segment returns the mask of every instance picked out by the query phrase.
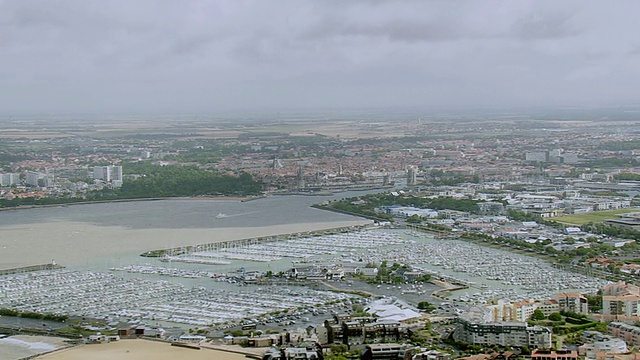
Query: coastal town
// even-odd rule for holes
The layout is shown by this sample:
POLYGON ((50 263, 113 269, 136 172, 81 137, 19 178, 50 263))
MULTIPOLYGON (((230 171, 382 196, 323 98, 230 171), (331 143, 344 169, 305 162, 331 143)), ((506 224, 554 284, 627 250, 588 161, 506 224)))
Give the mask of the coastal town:
MULTIPOLYGON (((640 313, 639 263, 640 215, 636 196, 640 187, 638 124, 625 118, 607 123, 588 121, 506 119, 482 123, 415 119, 365 121, 354 115, 340 120, 326 121, 315 127, 292 118, 244 124, 217 122, 202 127, 202 120, 181 119, 180 127, 170 121, 153 127, 139 120, 117 120, 111 130, 103 124, 63 121, 48 129, 37 126, 38 119, 10 119, 0 138, 0 207, 7 211, 28 211, 31 207, 57 208, 98 206, 103 203, 178 198, 199 198, 207 204, 238 204, 245 215, 255 205, 270 198, 310 199, 314 211, 361 219, 358 225, 221 241, 192 240, 176 247, 149 247, 133 260, 112 262, 90 270, 64 263, 33 264, 29 267, 3 267, 0 279, 1 332, 55 335, 98 346, 134 338, 157 338, 192 348, 211 347, 275 359, 328 358, 507 359, 634 359, 640 313), (132 127, 126 136, 114 129, 132 127)), ((213 208, 208 219, 219 226, 236 219, 235 209, 213 208)))
POLYGON ((640 1, 554 0, 395 1, 233 0, 0 1, 0 360, 535 360, 640 360, 640 21, 640 1))

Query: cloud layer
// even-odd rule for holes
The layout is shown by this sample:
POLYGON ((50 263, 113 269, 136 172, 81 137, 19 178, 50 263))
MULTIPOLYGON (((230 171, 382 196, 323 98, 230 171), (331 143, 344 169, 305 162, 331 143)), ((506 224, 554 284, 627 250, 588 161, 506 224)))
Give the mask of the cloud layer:
POLYGON ((640 25, 635 18, 640 11, 640 2, 629 0, 612 4, 600 1, 487 1, 368 1, 240 0, 198 1, 147 0, 127 1, 0 1, 0 114, 58 113, 204 113, 232 110, 351 107, 409 106, 426 108, 611 105, 640 103, 637 87, 640 82, 640 25))

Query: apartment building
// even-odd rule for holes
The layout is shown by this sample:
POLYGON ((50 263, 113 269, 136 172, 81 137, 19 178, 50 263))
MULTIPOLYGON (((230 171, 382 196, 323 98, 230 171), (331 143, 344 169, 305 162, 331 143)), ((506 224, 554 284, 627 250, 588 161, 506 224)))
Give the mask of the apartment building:
POLYGON ((552 298, 558 302, 559 310, 581 314, 588 315, 588 300, 582 294, 578 293, 559 293, 552 296, 552 298))
POLYGON ((491 310, 485 307, 473 307, 458 318, 456 329, 453 334, 454 340, 465 343, 479 345, 488 345, 515 346, 519 347, 526 346, 533 348, 551 348, 552 342, 551 343, 552 332, 549 328, 538 326, 528 326, 526 322, 510 321, 503 321, 495 322, 491 320, 492 315, 491 310))
POLYGON ((622 282, 606 285, 602 290, 603 294, 603 303, 602 314, 598 316, 601 320, 610 321, 618 321, 629 322, 640 321, 640 288, 635 285, 622 282))
POLYGON ((538 303, 537 309, 541 311, 542 311, 545 316, 549 316, 552 313, 561 311, 557 300, 551 299, 547 299, 549 300, 544 300, 538 303))
POLYGON ((0 175, 0 186, 10 186, 14 184, 20 184, 20 181, 19 174, 15 173, 3 173, 1 174, 0 175))
POLYGON ((611 335, 622 339, 630 346, 640 346, 640 327, 628 324, 621 322, 612 322, 607 325, 607 332, 611 335))
POLYGON ((488 306, 492 313, 492 321, 512 321, 525 322, 529 320, 538 307, 538 303, 526 301, 512 303, 507 300, 499 300, 497 305, 488 306))
POLYGON ((95 166, 93 170, 93 178, 96 180, 101 180, 105 182, 108 182, 112 183, 116 186, 121 186, 123 178, 122 173, 122 166, 95 166))

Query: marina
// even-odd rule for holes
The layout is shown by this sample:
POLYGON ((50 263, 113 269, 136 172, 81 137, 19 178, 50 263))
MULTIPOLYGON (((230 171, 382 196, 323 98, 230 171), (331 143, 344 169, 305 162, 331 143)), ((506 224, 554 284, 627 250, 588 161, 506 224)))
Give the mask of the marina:
POLYGON ((402 247, 384 248, 371 248, 363 260, 368 262, 397 261, 406 264, 430 274, 435 277, 471 286, 471 289, 453 292, 451 297, 466 301, 486 302, 495 299, 506 298, 513 300, 543 299, 562 291, 573 290, 591 293, 605 285, 607 281, 597 278, 557 268, 543 259, 514 253, 505 250, 486 247, 458 240, 445 240, 429 235, 409 232, 403 235, 418 240, 402 247))
POLYGON ((301 259, 315 258, 327 255, 348 255, 358 253, 370 248, 382 246, 400 246, 411 242, 410 240, 402 239, 394 235, 380 231, 369 230, 317 236, 288 238, 282 237, 271 240, 263 241, 256 239, 251 239, 235 242, 216 243, 196 246, 188 249, 181 249, 179 255, 165 255, 162 260, 176 262, 193 262, 205 264, 221 265, 231 263, 225 260, 239 260, 259 262, 270 262, 280 260, 284 258, 301 259))
MULTIPOLYGON (((345 301, 355 295, 286 286, 267 286, 249 285, 240 289, 233 287, 236 279, 223 270, 235 265, 253 265, 250 271, 283 271, 296 264, 325 269, 385 262, 404 264, 445 281, 466 284, 469 288, 451 292, 451 299, 481 303, 502 298, 514 300, 547 298, 560 291, 573 290, 591 292, 606 284, 603 280, 555 268, 543 260, 461 241, 438 239, 432 236, 403 230, 377 229, 308 237, 298 237, 273 241, 243 241, 235 247, 228 243, 218 246, 192 246, 195 251, 175 256, 181 261, 192 262, 182 267, 167 266, 168 262, 123 265, 110 268, 111 272, 126 273, 127 277, 105 272, 56 269, 0 276, 1 307, 27 312, 65 314, 115 320, 166 322, 185 325, 208 326, 284 310, 316 306, 338 301, 345 301), (203 260, 226 258, 216 264, 193 263, 191 259, 203 260)), ((394 287, 399 295, 420 295, 420 287, 400 284, 394 287)))
MULTIPOLYGON (((210 259, 224 259, 239 266, 250 266, 263 271, 267 268, 259 263, 277 263, 270 270, 283 270, 287 263, 281 260, 288 259, 293 266, 302 265, 320 268, 338 269, 346 264, 364 264, 399 263, 431 275, 436 279, 470 288, 451 292, 448 296, 452 299, 482 303, 502 298, 516 300, 548 298, 555 293, 567 290, 589 292, 594 292, 608 282, 598 278, 576 273, 555 267, 543 259, 514 253, 504 250, 486 247, 454 239, 444 239, 428 234, 396 229, 374 229, 311 237, 279 238, 275 240, 261 241, 248 239, 236 244, 230 243, 194 246, 190 251, 171 257, 172 261, 182 261, 189 262, 210 259)), ((411 288, 401 289, 405 293, 414 292, 411 288)))
MULTIPOLYGON (((131 231, 119 227, 88 225, 79 226, 77 222, 47 222, 55 239, 73 237, 78 239, 100 233, 101 242, 90 248, 75 248, 91 265, 5 275, 0 277, 0 306, 21 311, 71 315, 116 320, 177 324, 183 326, 206 326, 229 323, 250 317, 254 318, 289 309, 326 308, 327 304, 351 300, 356 295, 285 285, 270 286, 246 285, 233 279, 240 267, 254 273, 279 272, 296 267, 336 270, 345 267, 363 267, 369 263, 404 264, 444 281, 468 285, 467 289, 452 291, 445 296, 453 301, 484 302, 501 298, 514 300, 530 298, 545 298, 556 292, 568 290, 593 291, 604 284, 603 280, 555 268, 544 260, 456 240, 439 239, 429 234, 400 229, 377 229, 361 230, 336 222, 336 230, 318 230, 317 224, 289 226, 291 235, 282 234, 253 237, 261 228, 248 228, 239 230, 183 229, 160 230, 152 223, 148 229, 138 229, 132 234, 144 240, 145 251, 153 249, 152 244, 172 243, 168 238, 158 243, 159 234, 166 236, 197 234, 188 245, 177 247, 165 257, 140 257, 131 249, 104 246, 105 242, 120 236, 124 242, 131 231), (227 238, 219 241, 211 238, 222 235, 238 237, 245 233, 244 239, 227 238)), ((174 201, 186 212, 183 216, 200 216, 188 211, 200 211, 209 206, 207 225, 211 224, 211 214, 235 214, 242 203, 212 203, 205 201, 193 202, 196 210, 191 210, 189 201, 174 201)), ((427 295, 418 284, 384 284, 382 289, 372 289, 393 297, 407 297, 416 300, 427 295)), ((162 211, 158 201, 151 203, 87 205, 91 207, 129 209, 128 218, 133 213, 147 219, 147 207, 157 212, 162 211)), ((27 220, 30 231, 39 231, 38 218, 27 220)), ((65 212, 77 212, 74 217, 85 216, 79 207, 61 209, 65 212)), ((238 217, 231 216, 215 220, 215 224, 237 221, 238 217)), ((250 205, 273 204, 274 199, 260 199, 250 205)), ((300 201, 299 208, 306 206, 308 199, 292 197, 292 201, 300 201)), ((51 209, 39 209, 35 211, 51 217, 51 209)), ((338 287, 350 289, 351 283, 345 282, 338 287)), ((290 201, 281 203, 290 207, 290 201)), ((167 211, 165 223, 171 214, 167 211)))
POLYGON ((0 277, 0 292, 4 295, 0 301, 0 307, 14 309, 19 311, 78 316, 105 319, 111 321, 127 321, 132 322, 147 321, 188 325, 207 326, 245 318, 306 307, 320 307, 326 304, 344 301, 358 297, 357 295, 290 287, 272 287, 264 288, 256 287, 242 291, 221 289, 211 290, 201 287, 188 288, 182 285, 165 281, 153 281, 137 278, 125 279, 112 274, 63 270, 52 270, 0 277))
MULTIPOLYGON (((367 302, 360 289, 386 298, 398 298, 414 305, 421 301, 439 301, 429 296, 438 292, 439 299, 462 303, 488 303, 498 299, 518 300, 547 298, 560 291, 594 292, 607 281, 556 268, 545 260, 453 239, 446 239, 405 229, 388 229, 370 226, 365 230, 353 225, 347 227, 211 242, 214 232, 199 231, 201 245, 191 244, 170 249, 160 257, 141 257, 133 254, 112 256, 92 263, 91 267, 42 266, 19 271, 9 271, 0 278, 0 307, 21 311, 102 319, 111 324, 123 321, 133 324, 154 324, 160 326, 177 326, 184 329, 203 328, 219 331, 236 327, 246 321, 277 326, 305 326, 320 319, 309 315, 351 310, 351 304, 367 302), (258 277, 268 272, 273 274, 297 268, 313 268, 318 275, 325 271, 339 273, 345 269, 353 270, 384 262, 390 265, 397 263, 447 283, 462 285, 463 289, 452 288, 439 290, 432 284, 411 283, 371 285, 359 280, 329 280, 336 291, 322 291, 313 286, 296 286, 284 279, 275 278, 253 284, 240 276, 246 272, 258 277), (286 315, 302 317, 298 325, 286 315), (349 289, 360 295, 344 292, 336 289, 349 289)), ((230 217, 216 220, 220 222, 234 219, 230 217)))

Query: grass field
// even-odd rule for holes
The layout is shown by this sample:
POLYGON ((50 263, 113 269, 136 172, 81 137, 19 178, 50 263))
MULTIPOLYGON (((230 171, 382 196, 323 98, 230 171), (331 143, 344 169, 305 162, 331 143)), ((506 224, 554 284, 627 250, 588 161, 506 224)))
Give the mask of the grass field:
POLYGON ((582 225, 591 222, 603 222, 607 220, 612 219, 618 218, 617 215, 626 213, 639 212, 640 209, 636 208, 631 209, 625 209, 606 211, 589 212, 589 213, 575 215, 571 215, 554 218, 553 220, 564 224, 573 225, 582 225))

